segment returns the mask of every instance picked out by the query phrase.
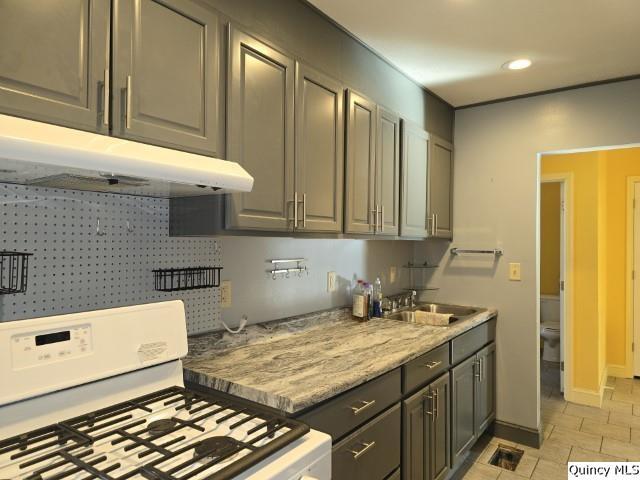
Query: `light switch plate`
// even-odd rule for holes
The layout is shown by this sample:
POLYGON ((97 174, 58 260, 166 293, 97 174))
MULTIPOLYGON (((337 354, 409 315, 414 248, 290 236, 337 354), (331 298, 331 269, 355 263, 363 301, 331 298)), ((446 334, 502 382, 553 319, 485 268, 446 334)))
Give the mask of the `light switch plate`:
POLYGON ((519 263, 509 263, 509 280, 514 281, 520 281, 521 279, 521 264, 519 263))
POLYGON ((232 285, 230 280, 225 280, 221 282, 220 297, 220 303, 222 308, 231 308, 232 304, 232 285))
POLYGON ((389 278, 389 282, 391 283, 395 283, 397 278, 397 270, 396 266, 392 266, 390 267, 389 278))
POLYGON ((335 292, 336 290, 336 272, 332 271, 327 273, 327 292, 335 292))

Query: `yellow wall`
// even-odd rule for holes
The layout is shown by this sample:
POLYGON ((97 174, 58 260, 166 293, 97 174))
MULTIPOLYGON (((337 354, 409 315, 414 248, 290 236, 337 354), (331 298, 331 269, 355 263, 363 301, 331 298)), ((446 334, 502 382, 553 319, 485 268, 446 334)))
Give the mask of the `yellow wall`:
MULTIPOLYGON (((632 342, 632 331, 627 331, 626 267, 627 184, 629 176, 640 176, 640 148, 632 148, 573 154, 544 156, 542 162, 542 174, 571 173, 573 177, 573 229, 574 237, 573 255, 574 269, 573 275, 574 291, 572 308, 574 338, 572 342, 573 351, 574 387, 590 390, 598 390, 607 365, 617 367, 618 371, 632 372, 632 358, 627 358, 627 346, 632 342)), ((541 229, 543 211, 541 197, 541 229)))
POLYGON ((541 258, 540 269, 541 273, 540 282, 540 288, 541 294, 548 295, 559 295, 560 268, 560 215, 561 193, 561 184, 557 182, 541 184, 541 208, 540 212, 541 234, 541 258))
POLYGON ((607 286, 606 327, 607 363, 611 365, 623 367, 630 373, 632 366, 632 358, 626 358, 627 346, 632 340, 632 331, 627 332, 626 291, 626 270, 627 260, 626 256, 627 220, 627 178, 633 176, 640 176, 640 148, 601 151, 601 156, 605 159, 607 176, 607 244, 608 248, 606 280, 607 286))

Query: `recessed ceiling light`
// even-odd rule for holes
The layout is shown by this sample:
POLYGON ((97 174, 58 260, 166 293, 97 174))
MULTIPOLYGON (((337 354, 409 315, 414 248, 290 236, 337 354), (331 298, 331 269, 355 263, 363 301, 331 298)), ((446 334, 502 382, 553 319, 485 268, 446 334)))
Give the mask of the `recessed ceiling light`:
POLYGON ((516 59, 505 63, 503 66, 504 69, 513 70, 520 70, 528 68, 532 64, 531 60, 524 58, 520 58, 522 59, 516 59))

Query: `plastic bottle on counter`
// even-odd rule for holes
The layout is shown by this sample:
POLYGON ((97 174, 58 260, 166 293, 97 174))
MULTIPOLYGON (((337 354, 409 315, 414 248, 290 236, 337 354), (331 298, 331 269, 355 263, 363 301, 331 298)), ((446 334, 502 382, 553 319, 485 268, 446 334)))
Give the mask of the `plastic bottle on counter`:
POLYGON ((353 290, 352 299, 352 314, 354 318, 361 321, 365 319, 365 315, 369 316, 368 315, 368 308, 367 306, 364 288, 362 280, 358 280, 356 285, 353 290))
POLYGON ((372 287, 370 283, 366 282, 363 284, 363 288, 365 300, 365 310, 366 314, 363 320, 367 321, 371 318, 372 314, 372 287))
POLYGON ((382 312, 381 307, 383 296, 382 292, 382 288, 380 278, 376 278, 373 288, 372 303, 372 311, 373 309, 372 316, 375 317, 382 317, 382 312))

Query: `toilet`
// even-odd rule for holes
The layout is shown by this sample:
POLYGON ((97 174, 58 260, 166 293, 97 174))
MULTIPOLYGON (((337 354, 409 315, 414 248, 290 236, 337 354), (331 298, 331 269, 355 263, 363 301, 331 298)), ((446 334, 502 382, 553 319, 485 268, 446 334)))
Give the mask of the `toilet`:
POLYGON ((560 297, 552 295, 541 295, 540 300, 540 314, 541 320, 540 331, 541 339, 543 343, 543 349, 542 360, 557 363, 561 361, 560 354, 560 297))

